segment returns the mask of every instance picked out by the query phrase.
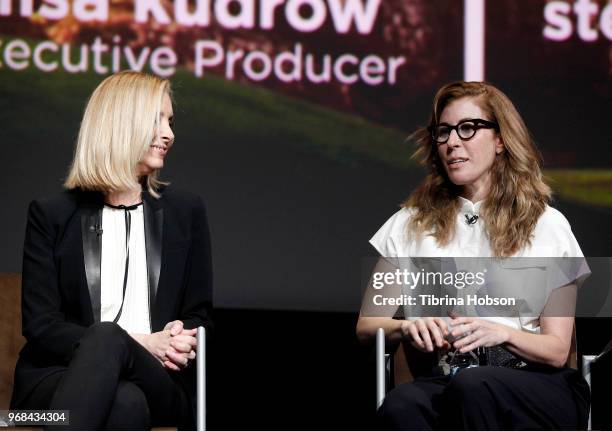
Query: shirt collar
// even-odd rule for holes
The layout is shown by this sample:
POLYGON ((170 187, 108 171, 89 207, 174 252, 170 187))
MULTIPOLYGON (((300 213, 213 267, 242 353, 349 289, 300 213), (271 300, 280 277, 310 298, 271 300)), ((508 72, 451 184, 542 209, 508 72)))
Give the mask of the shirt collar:
POLYGON ((478 214, 483 201, 482 200, 475 203, 474 203, 468 199, 459 196, 460 204, 461 202, 461 207, 460 211, 463 213, 478 214))

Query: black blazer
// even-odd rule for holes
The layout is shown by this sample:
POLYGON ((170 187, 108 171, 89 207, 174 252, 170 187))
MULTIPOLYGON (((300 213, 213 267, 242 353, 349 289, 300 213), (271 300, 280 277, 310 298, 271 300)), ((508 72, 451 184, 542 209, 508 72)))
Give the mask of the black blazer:
MULTIPOLYGON (((22 282, 22 314, 23 334, 28 341, 21 352, 15 371, 15 381, 11 406, 16 409, 42 379, 66 366, 87 327, 100 321, 100 295, 101 221, 103 198, 102 193, 71 190, 51 198, 33 201, 29 208, 24 247, 22 282)), ((183 321, 186 329, 202 325, 211 329, 212 279, 211 254, 206 211, 203 201, 195 195, 168 187, 161 191, 159 200, 143 191, 145 236, 151 310, 151 328, 153 332, 162 330, 167 322, 179 319, 183 321)), ((185 380, 186 389, 194 396, 195 380, 194 366, 180 372, 178 380, 185 380)))

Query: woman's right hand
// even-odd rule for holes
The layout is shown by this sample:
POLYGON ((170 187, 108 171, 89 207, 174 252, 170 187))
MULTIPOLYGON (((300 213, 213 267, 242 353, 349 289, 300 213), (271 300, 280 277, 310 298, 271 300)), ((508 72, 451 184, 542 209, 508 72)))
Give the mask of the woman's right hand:
POLYGON ((169 330, 172 337, 170 344, 171 348, 166 351, 167 360, 163 362, 165 367, 175 371, 180 371, 180 369, 187 367, 190 361, 194 360, 196 355, 197 341, 196 337, 197 329, 184 329, 184 324, 180 319, 166 323, 164 330, 169 330))
POLYGON ((172 335, 170 330, 163 330, 161 331, 148 334, 144 340, 143 345, 152 355, 164 365, 165 365, 165 361, 168 361, 167 351, 171 348, 172 335))
POLYGON ((403 320, 401 326, 401 330, 403 337, 409 339, 414 347, 425 352, 433 352, 434 348, 442 349, 446 349, 450 348, 450 344, 446 339, 449 333, 448 326, 442 318, 438 317, 424 317, 414 320, 403 320))
POLYGON ((172 336, 171 347, 167 352, 168 361, 164 363, 166 367, 177 371, 188 366, 189 362, 195 359, 196 355, 197 342, 196 335, 197 329, 193 328, 194 329, 183 329, 181 333, 172 336))
MULTIPOLYGON (((134 338, 148 350, 164 367, 174 371, 179 371, 187 366, 190 360, 195 358, 195 350, 181 351, 180 345, 176 345, 178 340, 184 342, 179 344, 187 344, 183 341, 196 338, 191 336, 191 332, 196 330, 181 330, 182 331, 174 336, 172 329, 165 329, 161 331, 149 334, 131 334, 134 338)), ((187 343, 191 344, 189 340, 187 343)))

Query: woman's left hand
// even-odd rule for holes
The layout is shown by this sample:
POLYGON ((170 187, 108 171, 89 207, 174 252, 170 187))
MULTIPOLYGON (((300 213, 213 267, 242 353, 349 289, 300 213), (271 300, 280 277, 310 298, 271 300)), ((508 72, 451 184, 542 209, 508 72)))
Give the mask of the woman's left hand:
POLYGON ((451 321, 452 329, 450 333, 457 341, 453 342, 453 347, 459 350, 460 353, 464 353, 479 347, 490 347, 502 344, 509 340, 511 327, 477 318, 469 317, 451 317, 451 321))
POLYGON ((166 351, 166 358, 163 363, 165 367, 174 371, 179 371, 188 366, 190 360, 195 359, 197 342, 196 335, 197 329, 192 329, 188 330, 183 328, 183 322, 178 320, 167 323, 164 329, 169 330, 172 337, 170 342, 170 346, 166 351))

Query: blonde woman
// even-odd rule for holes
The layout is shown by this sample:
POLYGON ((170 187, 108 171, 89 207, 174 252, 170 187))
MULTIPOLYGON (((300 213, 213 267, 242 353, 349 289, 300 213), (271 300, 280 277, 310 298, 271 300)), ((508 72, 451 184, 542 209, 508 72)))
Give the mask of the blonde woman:
POLYGON ((194 428, 194 368, 188 367, 196 354, 195 328, 200 325, 209 326, 212 294, 211 255, 205 206, 200 198, 167 185, 157 177, 174 142, 171 91, 169 81, 141 73, 121 72, 106 78, 93 92, 84 113, 72 165, 65 184, 66 191, 50 198, 32 201, 29 208, 24 249, 22 298, 23 332, 27 341, 16 367, 12 407, 19 409, 61 409, 70 411, 70 430, 148 430, 153 425, 179 425, 186 429, 194 428))
MULTIPOLYGON (((490 84, 477 82, 456 82, 442 87, 435 96, 429 126, 415 133, 419 147, 416 153, 428 171, 426 179, 411 195, 400 210, 383 225, 370 241, 382 257, 378 270, 393 270, 390 262, 402 257, 479 257, 582 256, 580 248, 565 217, 549 205, 550 189, 543 181, 539 154, 521 117, 507 96, 490 84)), ((483 352, 501 352, 511 359, 502 366, 483 366, 463 369, 454 375, 426 376, 396 388, 388 394, 379 412, 383 429, 397 430, 461 429, 470 430, 551 429, 585 429, 588 415, 589 395, 588 386, 576 370, 565 367, 569 352, 574 320, 570 317, 547 315, 535 309, 532 317, 519 314, 498 318, 458 317, 417 317, 405 320, 360 315, 356 333, 363 342, 372 339, 377 328, 382 327, 390 341, 407 340, 420 351, 443 354, 451 350, 463 354, 479 349, 483 352)), ((575 301, 576 279, 554 291, 558 297, 575 301)))

